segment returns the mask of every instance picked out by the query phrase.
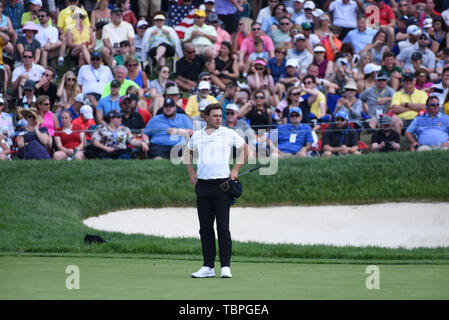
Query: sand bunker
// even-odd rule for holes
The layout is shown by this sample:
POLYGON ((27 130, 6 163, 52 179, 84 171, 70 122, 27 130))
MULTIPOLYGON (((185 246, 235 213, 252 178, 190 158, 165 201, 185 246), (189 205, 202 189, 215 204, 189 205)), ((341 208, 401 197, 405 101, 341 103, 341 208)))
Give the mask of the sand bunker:
MULTIPOLYGON (((414 248, 419 247, 449 247, 449 203, 386 203, 372 205, 340 206, 247 208, 231 207, 231 233, 233 240, 267 243, 286 243, 307 245, 314 244, 322 244, 340 246, 369 246, 414 248)), ((121 232, 127 234, 141 234, 168 237, 184 237, 199 238, 199 227, 196 208, 165 208, 161 209, 139 209, 113 212, 102 216, 90 218, 84 221, 86 225, 97 230, 121 232)))

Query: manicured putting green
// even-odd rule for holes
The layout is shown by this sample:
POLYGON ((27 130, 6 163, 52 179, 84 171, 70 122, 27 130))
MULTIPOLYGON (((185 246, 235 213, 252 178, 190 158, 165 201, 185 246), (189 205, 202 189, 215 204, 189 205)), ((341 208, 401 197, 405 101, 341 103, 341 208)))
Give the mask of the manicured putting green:
POLYGON ((449 299, 449 265, 378 265, 380 273, 380 290, 368 290, 365 285, 368 276, 365 272, 367 265, 343 264, 254 263, 236 262, 232 264, 233 279, 192 279, 189 275, 200 267, 200 261, 147 259, 103 258, 93 258, 2 256, 0 260, 0 299, 208 299, 389 299, 449 299), (67 290, 66 279, 74 273, 66 274, 66 268, 71 265, 76 265, 79 269, 80 289, 67 290))

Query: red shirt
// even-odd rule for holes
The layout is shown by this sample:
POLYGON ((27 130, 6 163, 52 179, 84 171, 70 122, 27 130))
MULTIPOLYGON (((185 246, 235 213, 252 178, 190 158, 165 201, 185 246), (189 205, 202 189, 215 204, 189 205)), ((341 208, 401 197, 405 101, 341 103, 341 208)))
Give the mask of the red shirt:
MULTIPOLYGON (((78 126, 74 125, 72 125, 72 132, 69 134, 63 131, 56 131, 55 133, 55 137, 60 137, 62 145, 66 148, 70 149, 74 149, 78 146, 80 145, 80 130, 82 130, 82 128, 78 126)), ((61 128, 57 130, 64 130, 61 128)))
POLYGON ((145 123, 145 126, 151 118, 152 117, 150 112, 149 111, 139 107, 137 107, 137 110, 138 112, 142 117, 145 123))
MULTIPOLYGON (((84 122, 81 116, 72 121, 72 125, 77 127, 81 129, 79 130, 88 130, 90 126, 95 126, 96 124, 94 120, 95 119, 89 119, 88 121, 84 122)), ((86 134, 85 135, 87 140, 91 140, 91 132, 86 132, 86 134)))

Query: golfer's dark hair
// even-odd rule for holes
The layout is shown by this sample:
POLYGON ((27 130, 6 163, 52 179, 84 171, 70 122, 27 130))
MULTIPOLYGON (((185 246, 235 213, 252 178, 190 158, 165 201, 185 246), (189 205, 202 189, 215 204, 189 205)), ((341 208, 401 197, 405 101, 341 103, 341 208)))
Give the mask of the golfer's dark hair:
POLYGON ((217 103, 213 103, 213 104, 208 105, 205 110, 205 115, 208 116, 209 116, 212 110, 222 110, 222 109, 221 105, 217 103))

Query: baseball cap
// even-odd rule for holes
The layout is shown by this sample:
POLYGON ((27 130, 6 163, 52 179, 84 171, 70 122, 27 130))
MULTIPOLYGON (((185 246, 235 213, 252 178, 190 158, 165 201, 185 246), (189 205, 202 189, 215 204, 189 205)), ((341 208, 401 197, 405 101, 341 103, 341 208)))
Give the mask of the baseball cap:
POLYGON ((381 125, 391 125, 392 123, 392 118, 388 116, 385 115, 381 117, 380 122, 381 125))
POLYGON ((205 0, 204 3, 215 3, 215 0, 205 0))
POLYGON ((338 64, 336 65, 346 65, 347 67, 348 63, 348 62, 345 58, 341 57, 339 58, 338 58, 336 63, 338 64))
POLYGON ((424 28, 431 28, 433 23, 433 19, 431 18, 426 18, 424 21, 423 29, 424 28))
POLYGON ((381 66, 372 63, 368 63, 363 69, 364 73, 366 74, 370 74, 374 72, 377 72, 381 70, 381 66))
POLYGON ((101 60, 101 53, 97 51, 93 51, 91 54, 91 58, 100 58, 101 60))
POLYGON ((403 79, 406 80, 411 80, 415 79, 415 74, 410 72, 409 73, 405 73, 403 76, 403 79))
POLYGON ((387 75, 385 73, 381 72, 379 72, 376 76, 376 80, 388 80, 387 75))
POLYGON ((139 20, 137 23, 136 28, 139 28, 143 26, 147 26, 149 25, 147 21, 145 20, 139 20))
POLYGON ((319 45, 315 46, 315 47, 313 51, 316 52, 325 52, 325 50, 324 46, 320 45, 319 45))
POLYGON ((306 3, 305 1, 304 8, 304 9, 308 9, 313 10, 315 9, 315 3, 311 1, 307 1, 306 3))
POLYGON ((210 84, 208 81, 201 81, 198 86, 198 90, 207 90, 205 89, 209 90, 211 89, 210 84))
POLYGON ((306 39, 304 35, 305 34, 299 33, 294 37, 294 40, 295 44, 297 40, 304 40, 306 39))
POLYGON ((304 30, 308 30, 313 28, 312 24, 309 22, 305 22, 301 24, 302 29, 304 30))
POLYGON ((201 72, 198 77, 198 80, 202 79, 204 76, 209 76, 210 74, 209 72, 205 71, 203 72, 201 72))
POLYGON ((208 105, 212 104, 211 103, 210 101, 206 99, 202 99, 199 104, 198 107, 199 111, 204 111, 208 105))
POLYGON ((180 93, 178 87, 175 85, 171 86, 166 89, 166 95, 178 95, 180 93))
POLYGON ((130 46, 130 41, 128 40, 123 40, 118 44, 121 46, 125 46, 123 45, 130 46))
POLYGON ((418 36, 422 33, 421 29, 419 27, 415 25, 409 25, 407 28, 407 34, 411 35, 418 36))
POLYGON ((26 80, 26 81, 23 88, 24 91, 27 90, 31 91, 35 89, 35 82, 32 80, 26 80))
POLYGON ((407 22, 409 18, 408 16, 404 15, 405 16, 402 16, 398 19, 406 22, 407 22))
POLYGON ((117 80, 112 80, 111 85, 109 86, 114 87, 121 87, 121 85, 119 81, 117 80))
POLYGON ((430 39, 430 37, 428 33, 426 32, 422 32, 419 37, 422 38, 424 36, 428 39, 430 39))
POLYGON ((292 2, 296 2, 303 3, 306 1, 304 0, 295 0, 292 2))
POLYGON ((194 16, 205 17, 206 17, 206 12, 204 10, 200 10, 200 9, 196 11, 195 10, 194 16))
POLYGON ((415 25, 415 27, 418 23, 418 19, 417 18, 413 16, 409 16, 407 20, 407 25, 412 26, 410 25, 415 25))
POLYGON ((411 59, 414 60, 418 60, 422 59, 422 54, 419 52, 415 52, 411 55, 411 59))
POLYGON ((226 110, 229 110, 238 111, 239 109, 236 104, 227 104, 226 106, 226 110))
POLYGON ((40 0, 30 0, 30 4, 37 5, 42 7, 42 1, 40 0))
POLYGON ((207 22, 211 23, 214 22, 218 22, 219 20, 218 15, 212 12, 213 13, 210 13, 207 17, 207 22))
POLYGON ((93 119, 93 110, 91 106, 87 105, 83 105, 80 110, 80 113, 87 119, 93 119))
POLYGON ((290 108, 289 112, 289 116, 293 113, 298 113, 296 114, 302 115, 302 112, 300 108, 298 107, 293 107, 291 108, 290 108))
POLYGON ((315 9, 312 13, 313 16, 317 18, 321 17, 324 13, 324 11, 323 10, 318 8, 319 9, 315 9))
POLYGON ((287 59, 286 63, 286 67, 292 66, 293 67, 298 67, 298 61, 299 60, 295 59, 289 58, 291 59, 287 59))
POLYGON ((166 97, 164 101, 163 107, 164 106, 174 106, 176 105, 174 100, 170 98, 166 97))
POLYGON ((116 6, 115 6, 111 9, 111 13, 123 13, 122 9, 116 6))
POLYGON ((340 118, 342 118, 346 120, 347 122, 349 119, 348 114, 344 111, 341 110, 337 112, 335 116, 335 119, 340 118))
POLYGON ((109 111, 106 116, 110 119, 115 118, 119 118, 123 115, 122 113, 117 111, 118 110, 111 110, 113 111, 109 111))
POLYGON ((78 93, 80 94, 77 94, 75 98, 75 102, 79 102, 84 104, 84 95, 82 93, 78 93))

